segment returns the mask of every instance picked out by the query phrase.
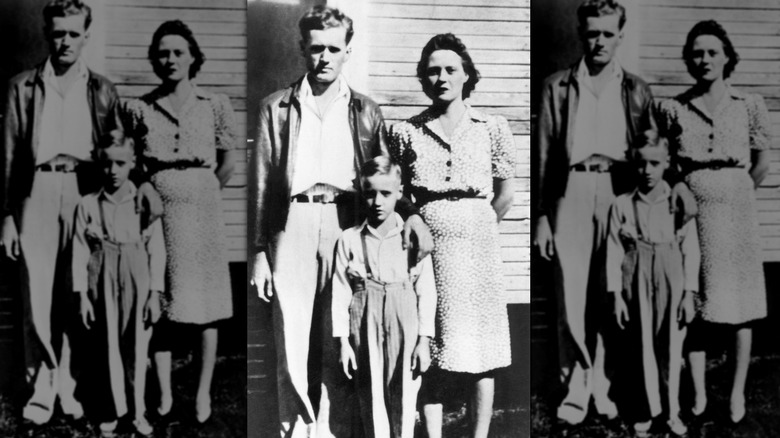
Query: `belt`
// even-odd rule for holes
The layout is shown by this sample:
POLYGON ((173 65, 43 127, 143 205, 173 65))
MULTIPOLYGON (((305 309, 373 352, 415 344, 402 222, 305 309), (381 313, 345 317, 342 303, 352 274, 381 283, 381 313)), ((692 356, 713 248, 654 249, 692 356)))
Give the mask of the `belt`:
POLYGON ((354 192, 347 191, 342 193, 328 193, 311 195, 307 194, 301 194, 295 195, 291 197, 291 203, 316 203, 325 204, 338 203, 344 199, 348 196, 354 192))
POLYGON ((44 163, 36 166, 36 171, 46 172, 50 172, 71 173, 76 172, 77 166, 69 163, 53 164, 44 163))
POLYGON ((593 163, 579 163, 571 166, 569 170, 576 172, 604 173, 609 172, 611 168, 611 163, 605 162, 597 162, 593 163))

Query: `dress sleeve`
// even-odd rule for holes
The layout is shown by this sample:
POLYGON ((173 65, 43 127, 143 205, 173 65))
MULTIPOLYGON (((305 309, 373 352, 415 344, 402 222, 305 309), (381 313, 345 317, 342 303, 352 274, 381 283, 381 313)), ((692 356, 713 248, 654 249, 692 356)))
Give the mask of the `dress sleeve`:
POLYGON ((217 94, 213 102, 214 106, 215 122, 216 148, 220 150, 231 150, 237 148, 237 131, 235 115, 228 97, 223 94, 217 94))
POLYGON ((508 123, 505 118, 499 116, 495 118, 495 123, 490 124, 491 135, 492 173, 492 177, 498 179, 508 179, 514 177, 517 158, 517 151, 514 144, 514 139, 508 123))
POLYGON ((769 114, 763 98, 759 95, 750 95, 746 102, 749 119, 749 125, 750 147, 753 150, 765 150, 771 148, 771 124, 769 120, 769 114))

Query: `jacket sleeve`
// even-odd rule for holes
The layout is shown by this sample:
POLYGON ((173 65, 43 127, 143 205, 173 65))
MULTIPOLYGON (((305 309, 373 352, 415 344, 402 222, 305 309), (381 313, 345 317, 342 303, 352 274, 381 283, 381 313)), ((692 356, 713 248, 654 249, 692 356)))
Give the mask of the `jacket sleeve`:
POLYGON ((268 218, 269 192, 268 188, 270 179, 269 175, 273 145, 271 139, 272 122, 270 105, 262 104, 259 114, 257 140, 250 152, 250 166, 248 190, 250 212, 255 217, 250 217, 250 225, 254 228, 250 230, 254 238, 253 255, 266 250, 268 242, 268 229, 267 222, 268 218))
POLYGON ((2 214, 3 218, 16 212, 17 206, 13 205, 13 201, 10 196, 13 185, 14 160, 20 140, 19 136, 20 128, 19 124, 18 91, 17 87, 9 84, 4 110, 3 129, 3 144, 4 150, 2 172, 3 170, 2 187, 2 214))
POLYGON ((545 195, 546 187, 549 183, 546 179, 550 177, 547 172, 549 164, 550 152, 554 140, 553 135, 554 120, 553 119, 552 85, 549 83, 545 83, 541 94, 536 131, 536 141, 537 157, 535 165, 536 175, 536 187, 532 197, 536 200, 534 205, 536 217, 547 216, 550 212, 550 207, 553 200, 547 199, 545 195))

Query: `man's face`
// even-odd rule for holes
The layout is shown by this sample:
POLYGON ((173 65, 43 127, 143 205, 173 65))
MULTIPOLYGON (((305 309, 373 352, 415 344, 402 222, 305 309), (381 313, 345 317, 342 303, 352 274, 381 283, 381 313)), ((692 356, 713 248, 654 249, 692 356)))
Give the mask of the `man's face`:
POLYGON ((620 43, 622 42, 623 34, 619 27, 620 16, 617 14, 611 14, 598 17, 588 17, 581 31, 581 37, 584 44, 586 61, 589 65, 596 66, 605 66, 612 60, 620 43))
POLYGON ((62 17, 53 17, 51 25, 46 35, 50 51, 50 55, 52 64, 59 67, 68 67, 74 64, 79 58, 89 36, 85 26, 86 15, 81 14, 62 17))
POLYGON ((320 83, 327 84, 333 83, 341 74, 344 64, 348 61, 350 53, 350 48, 346 41, 346 36, 347 30, 343 27, 335 27, 322 30, 313 30, 309 32, 309 38, 302 43, 303 54, 305 58, 310 79, 320 83))

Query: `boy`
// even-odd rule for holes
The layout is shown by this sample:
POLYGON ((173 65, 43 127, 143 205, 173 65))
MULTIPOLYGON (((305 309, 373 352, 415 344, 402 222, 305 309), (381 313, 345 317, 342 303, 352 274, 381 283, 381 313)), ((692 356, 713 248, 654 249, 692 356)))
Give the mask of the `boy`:
POLYGON ((432 267, 428 258, 414 264, 402 246, 403 219, 394 212, 396 203, 402 196, 401 169, 386 156, 379 156, 365 163, 361 168, 362 194, 367 211, 367 219, 360 225, 344 231, 337 245, 333 286, 333 335, 340 340, 340 360, 344 374, 355 381, 363 429, 367 437, 413 437, 417 395, 420 385, 420 374, 425 372, 430 364, 429 340, 435 335, 434 325, 437 298, 432 267))
POLYGON ((158 219, 143 230, 140 217, 135 208, 136 187, 128 179, 129 172, 135 166, 134 143, 119 131, 113 131, 102 139, 95 154, 104 175, 103 188, 82 198, 76 210, 72 267, 74 291, 79 294, 81 318, 92 339, 93 359, 85 359, 89 380, 79 387, 79 391, 88 391, 84 398, 87 413, 101 422, 100 427, 103 436, 113 436, 118 419, 128 413, 128 404, 132 402, 134 417, 133 425, 140 435, 150 435, 154 430, 145 418, 144 392, 149 340, 152 332, 151 326, 160 317, 160 294, 163 289, 166 257, 161 225, 158 219))
POLYGON ((681 436, 688 430, 679 418, 679 384, 682 360, 682 348, 687 325, 694 317, 694 296, 698 288, 700 255, 695 221, 691 220, 678 230, 676 218, 671 209, 671 188, 662 178, 669 165, 668 142, 653 131, 647 131, 638 148, 633 150, 633 160, 638 172, 638 187, 634 192, 618 196, 611 208, 607 252, 607 276, 608 290, 614 299, 614 313, 618 326, 623 332, 625 369, 635 378, 626 380, 629 385, 637 384, 637 390, 645 392, 640 398, 633 393, 628 417, 635 421, 634 428, 637 436, 646 436, 654 419, 662 413, 662 406, 668 407, 667 424, 672 433, 681 436))

